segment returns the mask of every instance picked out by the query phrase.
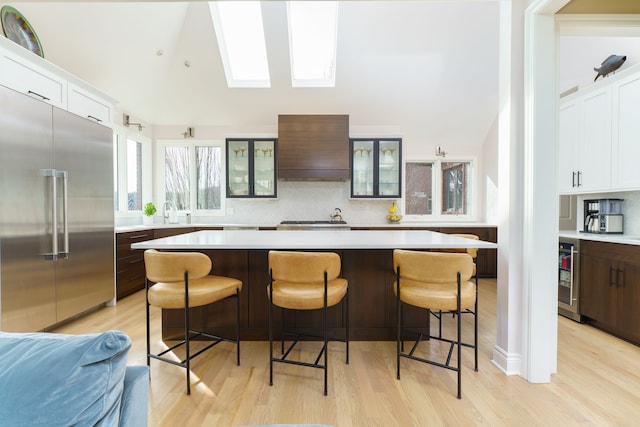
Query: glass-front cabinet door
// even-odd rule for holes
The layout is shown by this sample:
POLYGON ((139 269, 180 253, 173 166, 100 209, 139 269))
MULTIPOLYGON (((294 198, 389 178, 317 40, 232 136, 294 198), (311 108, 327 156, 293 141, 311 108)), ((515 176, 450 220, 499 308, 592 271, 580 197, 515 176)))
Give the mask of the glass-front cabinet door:
POLYGON ((255 139, 227 138, 226 143, 227 147, 227 198, 262 198, 272 198, 277 196, 276 186, 276 157, 277 139, 255 139))
POLYGON ((399 198, 401 193, 401 138, 378 139, 352 138, 350 142, 351 164, 351 198, 399 198))

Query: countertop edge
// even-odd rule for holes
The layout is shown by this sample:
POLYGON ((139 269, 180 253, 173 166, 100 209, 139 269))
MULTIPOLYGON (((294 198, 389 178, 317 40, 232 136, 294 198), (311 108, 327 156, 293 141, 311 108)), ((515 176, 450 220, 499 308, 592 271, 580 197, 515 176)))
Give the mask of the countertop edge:
POLYGON ((559 230, 559 238, 566 238, 582 240, 586 240, 610 243, 624 244, 640 246, 640 236, 636 235, 616 234, 607 234, 587 233, 574 230, 559 230))
MULTIPOLYGON (((154 229, 191 228, 204 228, 209 227, 214 228, 218 227, 223 228, 244 228, 248 229, 265 228, 276 228, 279 224, 268 223, 260 224, 232 223, 195 223, 191 224, 179 223, 174 224, 160 224, 146 225, 140 224, 136 225, 114 226, 115 233, 120 233, 140 231, 154 229)), ((402 222, 395 224, 383 223, 367 224, 349 223, 345 225, 352 228, 370 228, 374 229, 385 228, 404 228, 408 227, 431 228, 445 227, 448 228, 497 228, 497 225, 489 223, 468 223, 470 222, 458 223, 454 222, 446 223, 410 222, 402 222)))

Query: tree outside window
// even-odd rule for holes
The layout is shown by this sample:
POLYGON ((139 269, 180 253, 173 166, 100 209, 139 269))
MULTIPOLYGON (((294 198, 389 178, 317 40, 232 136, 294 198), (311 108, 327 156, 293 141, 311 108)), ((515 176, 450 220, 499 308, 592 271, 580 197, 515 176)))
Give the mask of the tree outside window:
POLYGON ((127 139, 127 207, 128 211, 135 211, 142 210, 142 144, 139 142, 132 139, 127 139))
POLYGON ((164 178, 159 179, 165 187, 160 189, 160 194, 164 194, 164 200, 172 202, 178 211, 206 211, 210 213, 214 211, 221 211, 223 203, 224 175, 223 163, 224 151, 223 147, 217 143, 191 143, 178 142, 174 143, 167 141, 159 144, 162 157, 157 160, 163 162, 164 178))
POLYGON ((190 200, 190 190, 189 147, 181 146, 183 147, 165 147, 165 201, 171 201, 178 210, 185 210, 189 208, 190 200))
POLYGON ((222 186, 223 179, 221 167, 222 161, 222 151, 221 147, 199 146, 196 150, 197 203, 197 209, 202 210, 213 210, 221 208, 222 186))
POLYGON ((467 215, 467 181, 469 164, 465 162, 442 162, 442 215, 467 215))

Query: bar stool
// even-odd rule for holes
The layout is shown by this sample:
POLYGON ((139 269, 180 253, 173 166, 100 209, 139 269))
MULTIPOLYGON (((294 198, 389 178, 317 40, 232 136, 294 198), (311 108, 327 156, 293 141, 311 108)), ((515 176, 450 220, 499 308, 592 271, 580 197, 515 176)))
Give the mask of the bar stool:
MULTIPOLYGON (((474 336, 477 337, 478 323, 478 319, 475 315, 478 305, 478 287, 477 264, 477 256, 478 248, 448 248, 446 249, 441 249, 442 252, 459 253, 467 253, 473 258, 473 267, 471 279, 474 280, 476 287, 476 303, 473 308, 469 308, 462 310, 461 314, 470 314, 474 315, 474 336)), ((463 346, 474 348, 475 370, 478 371, 478 356, 477 339, 473 344, 467 343, 462 343, 463 346)), ((474 240, 479 240, 479 236, 474 234, 455 233, 451 236, 454 236, 474 240)), ((442 336, 442 312, 440 311, 436 313, 432 311, 431 314, 438 319, 439 325, 439 335, 442 336)), ((455 313, 452 314, 455 318, 455 313)))
POLYGON ((267 290, 269 302, 270 379, 268 384, 273 385, 273 363, 277 362, 324 369, 324 395, 327 396, 328 341, 335 341, 346 342, 346 363, 349 364, 349 322, 348 281, 339 277, 341 266, 341 260, 338 254, 330 252, 305 252, 269 251, 270 282, 267 290), (284 318, 284 309, 295 310, 323 310, 323 335, 315 338, 322 338, 323 345, 315 361, 311 363, 287 359, 290 353, 301 338, 309 335, 285 332, 283 319, 282 332, 282 357, 273 357, 273 306, 281 307, 284 318), (345 338, 328 338, 327 309, 344 300, 346 307, 345 338), (284 348, 284 340, 286 335, 293 336, 292 343, 285 352, 284 348), (324 362, 319 361, 324 355, 324 362))
POLYGON ((151 249, 144 252, 146 275, 145 283, 146 293, 147 362, 149 367, 151 358, 186 368, 187 394, 190 395, 190 366, 191 360, 222 341, 236 343, 237 365, 240 365, 240 340, 239 336, 240 318, 240 302, 239 293, 242 288, 242 281, 233 278, 209 275, 212 265, 211 259, 207 255, 197 252, 161 252, 151 249), (236 298, 236 339, 227 338, 199 331, 191 330, 189 308, 207 305, 228 298, 236 298), (168 349, 156 354, 151 354, 150 343, 149 310, 150 305, 164 309, 184 309, 185 323, 183 340, 168 349), (215 340, 195 353, 191 354, 191 340, 198 337, 206 337, 215 340), (180 363, 163 355, 183 345, 185 346, 185 357, 180 363), (149 282, 156 282, 153 286, 149 282))
MULTIPOLYGON (((476 284, 470 280, 473 268, 473 262, 471 256, 465 253, 425 252, 401 250, 396 249, 393 253, 393 258, 396 280, 393 286, 396 297, 398 321, 397 342, 397 378, 400 379, 400 361, 402 357, 430 364, 457 372, 458 393, 456 397, 461 398, 461 311, 475 305, 474 316, 477 316, 476 284), (457 321, 457 339, 449 339, 433 335, 429 330, 426 340, 433 339, 451 344, 445 363, 413 355, 423 338, 423 333, 419 332, 412 348, 408 353, 404 353, 403 324, 402 310, 404 303, 426 309, 428 315, 433 311, 446 311, 455 313, 457 321), (454 347, 457 347, 457 365, 453 366, 450 361, 454 347)), ((477 352, 477 328, 475 328, 475 348, 477 352)), ((477 372, 477 361, 475 368, 477 372)))

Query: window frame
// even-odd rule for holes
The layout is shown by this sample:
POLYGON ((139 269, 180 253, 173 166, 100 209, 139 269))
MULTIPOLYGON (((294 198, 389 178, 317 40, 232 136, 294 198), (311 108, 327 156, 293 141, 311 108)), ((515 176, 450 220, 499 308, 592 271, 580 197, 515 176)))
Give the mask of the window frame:
POLYGON ((183 215, 189 212, 194 216, 204 217, 208 216, 213 217, 225 216, 226 212, 226 164, 225 160, 226 156, 225 140, 181 140, 167 139, 165 140, 156 140, 155 149, 155 165, 156 169, 155 178, 155 185, 157 202, 156 206, 161 216, 162 208, 166 200, 165 191, 165 147, 189 147, 189 154, 190 164, 189 176, 190 184, 189 209, 177 210, 178 214, 183 215), (195 165, 195 148, 200 146, 217 147, 221 150, 220 164, 221 180, 220 209, 197 209, 197 173, 195 165))
POLYGON ((445 157, 405 157, 403 160, 403 182, 405 183, 402 195, 402 201, 403 221, 410 222, 463 222, 476 221, 478 208, 478 187, 477 176, 478 170, 477 157, 473 156, 453 155, 448 155, 445 157), (412 215, 406 214, 406 192, 408 189, 406 173, 407 169, 407 163, 432 163, 432 214, 419 215, 413 214, 412 215), (468 195, 468 207, 467 214, 442 214, 443 199, 443 195, 442 163, 457 163, 459 162, 469 162, 468 185, 467 191, 468 195))
POLYGON ((153 200, 153 188, 151 176, 153 176, 152 161, 152 139, 139 133, 133 132, 127 128, 117 126, 113 126, 112 130, 114 135, 117 140, 113 145, 117 144, 117 152, 114 152, 115 157, 117 153, 117 170, 114 170, 114 187, 118 185, 118 192, 117 209, 115 209, 115 216, 120 218, 133 217, 140 217, 143 213, 144 205, 153 200), (127 140, 133 140, 142 144, 141 148, 142 188, 142 209, 138 210, 127 210, 128 202, 127 173, 128 169, 127 144, 127 140))

